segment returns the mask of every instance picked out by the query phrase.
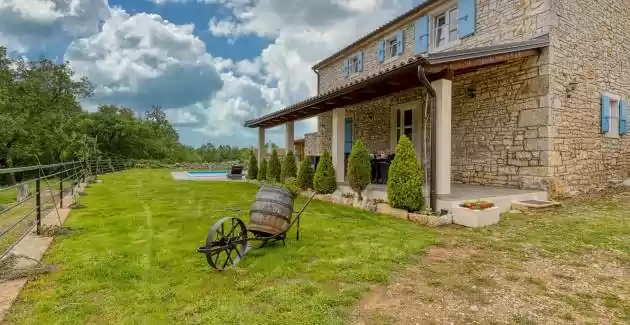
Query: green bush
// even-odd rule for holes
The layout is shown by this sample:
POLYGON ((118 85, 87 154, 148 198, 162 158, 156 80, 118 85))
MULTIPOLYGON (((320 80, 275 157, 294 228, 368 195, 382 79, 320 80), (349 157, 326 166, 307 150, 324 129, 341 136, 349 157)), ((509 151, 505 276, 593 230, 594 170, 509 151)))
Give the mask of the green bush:
POLYGON ((313 182, 314 172, 311 165, 310 161, 308 159, 304 159, 301 163, 298 174, 297 181, 299 187, 303 190, 313 189, 313 182))
POLYGON ((290 177, 285 180, 283 186, 290 191, 294 199, 300 194, 300 189, 297 184, 297 181, 295 177, 290 177))
POLYGON ((395 157, 389 168, 388 177, 388 186, 387 191, 389 203, 391 207, 413 211, 418 211, 424 206, 423 188, 424 180, 423 171, 417 159, 411 141, 403 134, 395 151, 395 157))
POLYGON ((276 149, 274 149, 273 148, 271 157, 268 164, 267 173, 267 180, 273 182, 280 182, 281 170, 281 165, 276 149))
POLYGON ((256 154, 252 151, 250 155, 249 163, 247 173, 247 179, 253 180, 257 179, 258 175, 258 164, 256 156, 256 154))
POLYGON ((336 190, 337 186, 335 178, 335 170, 332 163, 332 158, 329 152, 325 151, 320 158, 317 168, 315 173, 313 182, 315 191, 320 194, 332 194, 336 190))
POLYGON ((281 175, 281 181, 283 181, 288 178, 296 178, 297 174, 297 168, 296 164, 295 157, 292 151, 288 151, 283 161, 281 175))
POLYGON ((371 162, 369 153, 361 140, 357 140, 354 144, 348 160, 348 169, 347 178, 350 186, 357 194, 359 201, 363 200, 361 194, 370 183, 371 179, 371 162))
POLYGON ((267 160, 263 158, 261 162, 260 168, 258 169, 258 173, 257 178, 259 181, 263 181, 267 179, 267 160))

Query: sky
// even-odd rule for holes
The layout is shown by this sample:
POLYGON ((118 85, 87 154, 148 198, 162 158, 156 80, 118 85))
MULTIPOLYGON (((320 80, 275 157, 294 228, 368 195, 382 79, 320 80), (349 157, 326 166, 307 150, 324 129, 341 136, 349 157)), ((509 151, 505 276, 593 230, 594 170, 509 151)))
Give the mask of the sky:
MULTIPOLYGON (((316 94, 316 76, 311 66, 412 7, 412 0, 0 0, 0 44, 7 47, 11 55, 34 59, 45 57, 61 62, 66 60, 78 77, 86 76, 95 87, 94 96, 81 103, 86 110, 93 111, 101 104, 119 104, 142 113, 154 104, 162 106, 179 133, 181 143, 197 147, 205 143, 247 146, 256 144, 257 130, 243 127, 245 121, 280 109, 316 94)), ((317 131, 315 118, 296 122, 295 137, 300 138, 305 133, 317 131)), ((267 130, 267 139, 284 147, 284 126, 267 130)))

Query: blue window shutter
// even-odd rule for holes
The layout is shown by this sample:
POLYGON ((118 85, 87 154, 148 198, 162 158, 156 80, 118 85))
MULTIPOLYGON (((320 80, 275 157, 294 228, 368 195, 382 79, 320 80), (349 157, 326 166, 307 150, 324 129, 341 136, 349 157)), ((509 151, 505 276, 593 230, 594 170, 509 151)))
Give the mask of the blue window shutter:
POLYGON ((458 33, 461 38, 466 37, 471 35, 475 32, 476 24, 476 0, 458 0, 459 21, 458 22, 458 33))
POLYGON ((349 76, 349 60, 345 59, 347 60, 344 60, 342 69, 343 73, 344 76, 347 77, 349 76))
POLYGON ((600 118, 601 132, 605 134, 609 132, 610 130, 610 117, 611 119, 610 112, 611 114, 610 105, 610 98, 607 96, 602 96, 601 99, 601 114, 600 118))
POLYGON ((352 122, 352 118, 345 118, 344 137, 344 152, 346 153, 350 153, 352 149, 353 139, 353 133, 352 126, 353 128, 352 122))
POLYGON ((429 21, 428 16, 424 16, 420 18, 415 22, 414 33, 415 33, 414 42, 414 51, 416 55, 423 54, 428 51, 429 43, 429 21))
POLYGON ((363 71, 363 52, 361 51, 357 53, 358 67, 358 71, 361 72, 363 71))
POLYGON ((377 48, 377 53, 378 61, 381 63, 383 63, 385 59, 385 40, 382 40, 378 43, 377 48))
POLYGON ((403 54, 404 50, 405 43, 404 40, 404 30, 399 30, 397 33, 397 42, 398 44, 397 51, 396 55, 399 56, 403 54))
POLYGON ((627 122, 628 118, 628 104, 626 101, 622 100, 621 102, 620 100, 619 111, 619 135, 623 136, 628 134, 628 126, 627 122))

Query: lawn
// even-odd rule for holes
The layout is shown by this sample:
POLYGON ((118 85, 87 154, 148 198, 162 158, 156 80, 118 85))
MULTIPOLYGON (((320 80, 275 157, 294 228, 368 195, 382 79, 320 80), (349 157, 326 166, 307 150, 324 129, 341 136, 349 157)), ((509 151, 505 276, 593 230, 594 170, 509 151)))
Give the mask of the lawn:
POLYGON ((504 214, 499 225, 479 230, 461 229, 450 227, 437 229, 439 245, 429 248, 420 263, 407 266, 394 274, 387 285, 377 287, 359 303, 354 312, 354 323, 359 324, 602 324, 630 324, 630 220, 630 190, 623 190, 566 201, 563 208, 547 212, 526 214, 504 214))
MULTIPOLYGON (((28 182, 31 197, 16 205, 17 191, 15 187, 10 188, 0 189, 0 235, 0 253, 2 253, 7 249, 18 239, 35 224, 36 216, 36 202, 35 195, 36 189, 35 180, 28 182)), ((41 208, 42 217, 44 217, 55 208, 55 204, 59 204, 59 179, 42 180, 40 185, 41 197, 41 208)), ((70 193, 72 186, 72 181, 68 180, 63 183, 65 192, 70 193)))
POLYGON ((374 286, 386 283, 392 271, 415 261, 427 247, 435 243, 435 233, 427 228, 375 214, 314 201, 303 216, 300 241, 296 241, 293 231, 286 247, 278 245, 250 251, 236 269, 222 273, 211 270, 204 259, 195 249, 204 242, 209 227, 224 214, 212 211, 230 206, 249 207, 256 192, 255 185, 230 182, 175 182, 166 171, 132 170, 103 176, 104 184, 94 184, 82 202, 87 208, 73 211, 66 224, 74 231, 71 235, 56 238, 43 262, 60 266, 58 271, 30 281, 7 317, 10 324, 339 324, 348 321, 354 304, 374 286))

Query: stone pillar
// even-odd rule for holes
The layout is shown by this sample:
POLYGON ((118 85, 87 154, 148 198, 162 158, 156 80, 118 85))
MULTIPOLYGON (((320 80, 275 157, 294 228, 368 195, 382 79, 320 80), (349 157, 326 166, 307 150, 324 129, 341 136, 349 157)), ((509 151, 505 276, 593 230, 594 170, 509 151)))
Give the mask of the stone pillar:
POLYGON ((295 154, 294 139, 294 123, 292 120, 291 122, 287 122, 285 125, 285 148, 286 152, 291 151, 295 154))
POLYGON ((437 132, 436 143, 436 159, 437 161, 435 175, 437 182, 437 186, 436 190, 438 195, 449 195, 451 190, 451 113, 452 81, 447 79, 439 79, 431 83, 436 92, 436 128, 437 132))
POLYGON ((344 182, 345 167, 344 162, 344 129, 345 125, 344 121, 345 117, 345 112, 344 108, 337 108, 333 110, 332 117, 332 148, 331 153, 333 165, 335 169, 337 182, 344 182))
POLYGON ((265 130, 263 127, 259 127, 258 130, 258 145, 257 152, 258 166, 259 168, 264 157, 265 149, 265 130))

